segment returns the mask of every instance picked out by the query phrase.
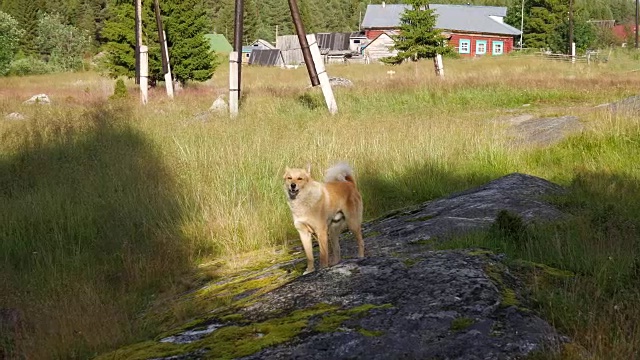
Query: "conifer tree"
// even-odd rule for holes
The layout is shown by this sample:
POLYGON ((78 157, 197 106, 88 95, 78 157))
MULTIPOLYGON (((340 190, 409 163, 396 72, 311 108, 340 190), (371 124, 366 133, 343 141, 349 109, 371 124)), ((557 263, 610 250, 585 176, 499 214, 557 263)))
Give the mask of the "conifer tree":
POLYGON ((396 56, 384 58, 382 61, 389 64, 398 64, 407 59, 416 60, 423 58, 433 58, 438 54, 444 54, 452 51, 446 44, 446 39, 442 34, 440 30, 434 28, 436 23, 436 16, 433 10, 428 9, 429 0, 408 0, 409 6, 401 16, 400 34, 394 36, 395 44, 394 48, 399 51, 396 56))
MULTIPOLYGON (((198 0, 173 0, 160 2, 163 17, 171 66, 174 78, 183 84, 189 81, 204 81, 210 79, 216 66, 215 57, 203 35, 208 31, 208 24, 205 11, 198 0)), ((112 8, 112 13, 101 34, 108 42, 105 48, 108 54, 106 69, 109 75, 115 78, 122 76, 133 77, 135 72, 135 59, 134 8, 130 2, 125 2, 112 8)), ((143 42, 149 49, 149 78, 152 85, 163 80, 163 76, 155 17, 153 10, 153 0, 143 0, 143 42)))

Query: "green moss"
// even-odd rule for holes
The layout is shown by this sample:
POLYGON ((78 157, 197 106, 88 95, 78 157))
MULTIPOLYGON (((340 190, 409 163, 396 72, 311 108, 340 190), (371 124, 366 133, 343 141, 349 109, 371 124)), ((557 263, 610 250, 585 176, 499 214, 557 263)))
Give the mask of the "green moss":
POLYGON ((364 304, 353 308, 335 311, 332 314, 323 316, 314 329, 320 332, 332 332, 337 330, 341 324, 350 319, 360 318, 373 309, 386 309, 394 306, 390 304, 377 305, 369 304, 364 304))
POLYGON ((153 341, 148 341, 136 344, 108 353, 101 355, 94 360, 133 360, 155 358, 184 354, 187 352, 184 345, 181 345, 169 343, 161 343, 153 341))
POLYGON ((474 256, 479 256, 490 255, 494 253, 492 252, 487 250, 479 249, 476 249, 469 251, 468 254, 474 256))
POLYGON ((465 317, 460 317, 453 320, 450 326, 450 330, 452 331, 456 331, 456 332, 464 330, 475 323, 475 320, 471 318, 465 317))
POLYGON ((378 231, 371 231, 364 234, 365 239, 366 238, 371 237, 376 237, 381 235, 382 234, 378 231))
POLYGON ((362 328, 358 328, 357 331, 358 332, 363 335, 367 337, 377 337, 381 336, 385 334, 383 331, 370 330, 362 328))
POLYGON ((240 275, 231 281, 225 283, 209 285, 187 294, 177 299, 174 299, 163 306, 149 312, 146 316, 146 320, 164 337, 177 332, 181 329, 189 329, 202 323, 211 321, 215 318, 209 314, 214 310, 218 310, 217 314, 229 315, 235 313, 234 309, 248 305, 259 296, 278 287, 296 277, 298 275, 281 269, 258 272, 251 272, 240 275))
POLYGON ((415 265, 421 259, 411 258, 406 258, 408 259, 404 259, 403 262, 404 263, 406 267, 411 267, 415 265))
POLYGON ((515 292, 513 289, 504 287, 502 291, 502 299, 501 306, 505 307, 514 306, 519 306, 520 304, 519 300, 518 300, 515 292))
POLYGON ((345 321, 350 319, 351 317, 350 315, 342 314, 334 314, 328 315, 323 317, 319 323, 315 326, 315 330, 319 332, 332 332, 338 329, 341 324, 345 321))
POLYGON ((430 246, 436 244, 436 240, 433 238, 429 238, 427 239, 421 239, 414 241, 410 243, 411 245, 430 246))
POLYGON ((421 222, 429 220, 434 218, 436 216, 432 215, 426 215, 428 216, 424 216, 411 219, 405 220, 405 222, 421 222))
POLYGON ((227 315, 220 317, 220 320, 224 322, 238 322, 243 320, 243 316, 240 314, 230 314, 228 315, 227 315))
MULTIPOLYGON (((295 311, 287 316, 268 320, 263 322, 244 325, 237 325, 222 327, 202 339, 189 344, 182 344, 162 343, 154 341, 149 341, 129 346, 112 353, 104 355, 101 359, 144 359, 192 353, 198 351, 206 351, 206 356, 218 359, 230 359, 250 355, 266 347, 273 346, 290 340, 307 327, 309 318, 331 311, 335 311, 338 307, 326 304, 319 304, 311 308, 295 311)), ((237 318, 232 313, 231 318, 237 318)), ((182 332, 178 331, 171 334, 182 332)))
MULTIPOLYGON (((489 264, 485 269, 485 271, 489 277, 491 279, 501 292, 501 301, 500 306, 503 307, 518 306, 519 308, 521 304, 517 297, 515 290, 511 288, 505 284, 502 274, 503 269, 499 269, 499 265, 495 264, 489 264)), ((526 310, 525 308, 521 308, 522 310, 526 310)))
POLYGON ((514 263, 524 268, 527 268, 532 270, 536 270, 536 273, 548 276, 560 278, 571 278, 575 276, 575 273, 569 271, 556 268, 540 263, 533 262, 524 260, 519 260, 514 263))

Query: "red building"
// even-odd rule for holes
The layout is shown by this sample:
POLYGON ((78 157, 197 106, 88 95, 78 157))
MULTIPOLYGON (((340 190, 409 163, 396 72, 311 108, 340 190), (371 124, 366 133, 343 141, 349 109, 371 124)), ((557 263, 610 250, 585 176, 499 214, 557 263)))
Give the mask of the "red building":
POLYGON ((612 30, 615 37, 618 39, 619 43, 624 44, 629 41, 633 44, 635 44, 635 40, 637 29, 634 31, 635 24, 629 24, 625 25, 615 25, 612 30))
MULTIPOLYGON (((506 15, 507 7, 431 4, 430 8, 437 14, 435 28, 440 29, 449 40, 449 44, 462 56, 496 56, 508 53, 514 49, 514 38, 521 35, 521 31, 503 22, 506 15)), ((386 4, 384 2, 380 5, 368 5, 362 25, 365 34, 368 39, 373 40, 383 33, 391 31, 397 31, 400 25, 400 18, 403 12, 407 9, 408 5, 402 4, 386 4)))

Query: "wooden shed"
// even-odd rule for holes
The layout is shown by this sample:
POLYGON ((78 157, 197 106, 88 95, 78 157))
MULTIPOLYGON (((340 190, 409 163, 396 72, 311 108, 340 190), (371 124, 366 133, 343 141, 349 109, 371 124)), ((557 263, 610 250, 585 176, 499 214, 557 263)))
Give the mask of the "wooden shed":
POLYGON ((393 49, 395 42, 392 37, 395 33, 387 31, 389 32, 382 32, 363 48, 363 54, 365 59, 365 63, 376 62, 383 58, 397 55, 397 50, 393 49))

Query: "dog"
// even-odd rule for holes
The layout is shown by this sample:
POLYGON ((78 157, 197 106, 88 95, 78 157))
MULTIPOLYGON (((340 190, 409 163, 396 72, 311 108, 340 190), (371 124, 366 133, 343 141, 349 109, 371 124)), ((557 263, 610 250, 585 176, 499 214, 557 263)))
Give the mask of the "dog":
POLYGON ((338 163, 327 170, 323 182, 316 181, 312 178, 310 165, 305 169, 286 167, 284 175, 284 187, 290 209, 292 213, 294 225, 298 232, 307 258, 307 267, 304 275, 315 271, 312 244, 312 235, 316 236, 319 245, 320 257, 320 268, 339 263, 341 259, 339 239, 340 233, 347 228, 353 233, 357 241, 359 258, 364 257, 364 243, 362 232, 363 202, 357 187, 352 168, 347 163, 338 163))

